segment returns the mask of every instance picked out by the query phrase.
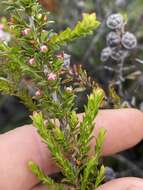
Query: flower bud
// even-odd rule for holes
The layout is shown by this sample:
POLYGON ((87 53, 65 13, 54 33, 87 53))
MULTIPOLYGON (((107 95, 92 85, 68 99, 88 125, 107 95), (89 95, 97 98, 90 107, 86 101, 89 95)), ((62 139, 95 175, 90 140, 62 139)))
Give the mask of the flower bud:
POLYGON ((137 40, 135 35, 129 32, 127 32, 123 35, 122 40, 122 44, 125 48, 130 50, 136 48, 137 44, 137 40))
POLYGON ((35 96, 39 97, 40 95, 41 97, 42 93, 40 89, 35 92, 35 96))
POLYGON ((109 47, 107 47, 103 49, 101 53, 101 58, 100 58, 102 62, 104 62, 108 60, 111 55, 112 51, 113 50, 109 47))
POLYGON ((23 36, 27 36, 31 31, 31 29, 29 28, 27 28, 23 30, 22 33, 23 36))
POLYGON ((29 61, 30 66, 31 65, 35 64, 35 58, 31 58, 29 61))
POLYGON ((116 46, 120 44, 121 40, 121 38, 119 34, 115 32, 110 32, 107 36, 106 41, 107 39, 107 45, 113 47, 111 46, 116 46))
POLYGON ((48 47, 46 45, 42 45, 40 48, 40 51, 44 53, 46 53, 48 51, 48 47))
POLYGON ((40 12, 37 16, 37 19, 40 20, 41 20, 43 16, 40 12))
POLYGON ((109 16, 106 23, 107 24, 107 28, 108 27, 111 29, 121 29, 124 24, 124 19, 122 15, 120 14, 113 14, 109 16))

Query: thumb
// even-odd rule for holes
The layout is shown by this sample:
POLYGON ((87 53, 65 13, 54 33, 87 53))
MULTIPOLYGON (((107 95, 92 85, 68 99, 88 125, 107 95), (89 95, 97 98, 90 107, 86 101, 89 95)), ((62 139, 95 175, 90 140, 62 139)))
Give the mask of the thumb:
POLYGON ((99 190, 142 190, 143 188, 143 179, 131 177, 125 177, 127 178, 122 178, 116 179, 102 185, 98 188, 96 189, 99 190))

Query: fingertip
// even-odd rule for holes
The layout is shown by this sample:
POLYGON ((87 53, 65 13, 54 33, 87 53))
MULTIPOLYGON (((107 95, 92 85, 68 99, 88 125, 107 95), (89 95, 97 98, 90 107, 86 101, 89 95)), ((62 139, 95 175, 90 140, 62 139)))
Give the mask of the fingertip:
POLYGON ((96 189, 99 190, 142 190, 143 188, 143 179, 130 177, 125 177, 127 178, 122 178, 116 179, 102 185, 98 188, 96 189))

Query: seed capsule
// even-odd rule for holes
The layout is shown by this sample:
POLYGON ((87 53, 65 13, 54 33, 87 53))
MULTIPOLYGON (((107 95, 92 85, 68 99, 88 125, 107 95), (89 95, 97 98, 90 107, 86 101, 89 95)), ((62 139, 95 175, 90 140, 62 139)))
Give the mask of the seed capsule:
POLYGON ((130 50, 136 48, 137 44, 137 40, 135 35, 129 32, 127 32, 123 35, 122 40, 122 44, 125 48, 130 50))
POLYGON ((112 48, 112 52, 111 57, 113 60, 119 61, 124 58, 127 57, 128 53, 127 51, 119 48, 112 48))
POLYGON ((103 49, 101 53, 101 58, 100 58, 102 62, 106 62, 109 58, 111 56, 112 50, 110 47, 107 47, 103 49))
POLYGON ((119 34, 115 32, 111 32, 107 35, 106 42, 107 40, 107 45, 113 47, 111 46, 116 46, 120 44, 121 40, 121 38, 119 34))
POLYGON ((120 14, 113 14, 109 16, 106 23, 107 24, 107 28, 108 27, 111 29, 121 29, 124 24, 124 19, 122 15, 120 14))

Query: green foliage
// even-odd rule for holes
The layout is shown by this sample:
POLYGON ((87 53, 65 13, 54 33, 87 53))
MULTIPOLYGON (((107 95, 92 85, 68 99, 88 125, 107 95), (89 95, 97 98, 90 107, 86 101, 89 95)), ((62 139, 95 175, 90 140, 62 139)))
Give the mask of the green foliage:
POLYGON ((51 178, 45 175, 41 169, 34 163, 30 161, 29 166, 32 171, 39 179, 42 183, 57 190, 63 190, 65 184, 70 186, 74 189, 79 189, 83 190, 94 189, 99 185, 103 177, 103 167, 100 168, 99 158, 100 160, 101 147, 103 142, 104 132, 101 131, 97 139, 97 143, 95 148, 95 152, 91 158, 88 157, 90 149, 90 141, 93 137, 93 130, 95 126, 94 120, 98 112, 101 103, 104 97, 104 91, 98 88, 93 90, 93 93, 89 96, 87 105, 85 108, 85 114, 83 117, 83 121, 79 121, 78 116, 75 111, 76 109, 74 105, 76 86, 83 89, 90 83, 85 72, 81 72, 81 67, 76 78, 70 66, 65 67, 65 59, 64 54, 58 51, 60 47, 78 38, 91 34, 93 30, 99 26, 99 23, 96 19, 96 14, 83 14, 83 20, 78 22, 76 26, 72 29, 68 29, 56 35, 49 27, 51 23, 49 19, 49 13, 43 10, 37 0, 10 0, 6 2, 7 10, 11 15, 9 20, 4 23, 4 31, 11 33, 11 41, 0 41, 0 58, 5 61, 0 62, 1 69, 0 74, 1 74, 0 83, 1 84, 0 91, 1 91, 7 94, 14 95, 20 98, 30 111, 34 111, 32 116, 33 124, 37 129, 39 134, 49 150, 55 162, 63 175, 63 179, 58 181, 58 183, 51 178), (68 82, 76 80, 76 85, 70 88, 68 82), (79 84, 77 85, 77 80, 79 84))
POLYGON ((81 130, 78 125, 79 122, 75 112, 71 112, 71 116, 69 118, 69 124, 70 128, 68 130, 64 129, 65 134, 59 127, 57 122, 50 120, 45 128, 44 120, 43 116, 41 112, 37 113, 37 112, 32 116, 33 124, 37 129, 43 140, 48 146, 49 150, 50 150, 54 160, 55 160, 64 176, 63 181, 69 184, 69 185, 73 185, 82 190, 90 189, 94 189, 96 187, 100 184, 104 177, 104 172, 103 165, 98 172, 99 164, 100 166, 99 160, 101 152, 101 148, 104 140, 105 132, 102 128, 96 140, 95 153, 92 158, 88 158, 88 154, 90 150, 89 143, 92 137, 92 133, 94 128, 94 124, 93 122, 98 110, 104 95, 103 91, 101 89, 93 90, 93 93, 89 96, 88 105, 85 111, 85 115, 81 124, 81 130), (68 153, 72 154, 73 160, 68 160, 66 156, 68 153), (68 139, 66 138, 72 133, 72 137, 68 139), (65 149, 65 143, 68 148, 65 149), (84 129, 82 128, 84 124, 84 129), (69 141, 73 139, 73 141, 69 141), (80 147, 79 145, 80 142, 80 147))
POLYGON ((62 184, 55 183, 55 181, 51 178, 44 174, 44 173, 36 164, 31 161, 30 160, 28 164, 30 169, 36 176, 37 176, 40 181, 42 181, 43 184, 48 186, 48 187, 52 188, 56 190, 64 190, 64 186, 60 185, 62 184))
POLYGON ((12 87, 10 83, 10 81, 9 81, 4 78, 0 77, 0 92, 5 92, 3 93, 8 94, 12 93, 12 87))
POLYGON ((84 13, 83 16, 83 20, 79 22, 78 23, 73 30, 69 28, 68 28, 64 31, 59 34, 60 35, 55 35, 51 38, 49 43, 54 44, 63 45, 79 37, 89 35, 87 34, 91 34, 93 33, 92 30, 98 27, 100 23, 96 19, 96 14, 94 13, 89 15, 84 13))
POLYGON ((84 157, 85 155, 89 150, 89 144, 88 144, 91 139, 91 135, 93 131, 94 127, 95 124, 93 123, 94 119, 96 116, 98 112, 99 107, 104 97, 104 94, 102 90, 100 88, 99 90, 93 91, 93 93, 89 98, 87 106, 85 108, 85 115, 83 119, 83 121, 80 125, 80 136, 78 142, 78 143, 80 147, 80 151, 82 156, 84 157))

